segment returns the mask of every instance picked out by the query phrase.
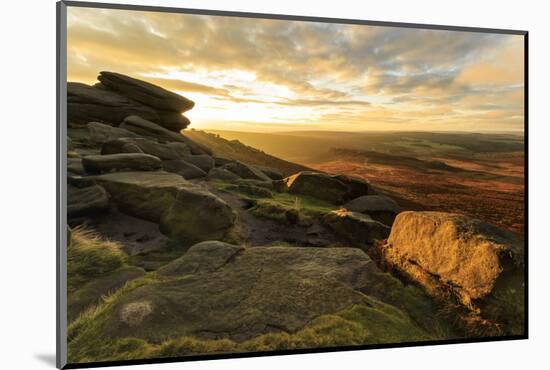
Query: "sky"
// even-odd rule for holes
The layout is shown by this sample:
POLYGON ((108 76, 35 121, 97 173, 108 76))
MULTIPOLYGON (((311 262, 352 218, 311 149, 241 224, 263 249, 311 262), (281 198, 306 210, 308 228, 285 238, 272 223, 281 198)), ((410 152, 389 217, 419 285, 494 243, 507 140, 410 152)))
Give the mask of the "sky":
POLYGON ((358 131, 387 130, 396 131, 522 131, 524 119, 524 77, 523 36, 480 33, 337 24, 120 10, 68 7, 68 80, 94 84, 100 71, 114 71, 151 82, 196 101, 195 108, 184 114, 192 120, 190 128, 269 132, 301 130, 358 131))

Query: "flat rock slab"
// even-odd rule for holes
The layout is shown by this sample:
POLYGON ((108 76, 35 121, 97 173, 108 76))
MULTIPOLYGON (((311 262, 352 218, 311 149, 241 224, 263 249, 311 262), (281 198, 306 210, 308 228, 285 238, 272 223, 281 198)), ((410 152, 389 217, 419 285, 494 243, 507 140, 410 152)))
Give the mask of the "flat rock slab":
POLYGON ((138 288, 120 297, 105 313, 105 320, 100 329, 101 335, 107 337, 134 337, 154 341, 185 335, 211 339, 228 338, 241 341, 271 332, 295 332, 320 315, 330 314, 355 305, 362 305, 372 308, 390 309, 408 321, 408 315, 390 302, 403 302, 410 301, 410 307, 430 306, 425 297, 413 294, 390 275, 382 273, 363 251, 352 248, 324 248, 268 247, 247 248, 214 241, 208 241, 192 246, 186 254, 158 271, 161 280, 138 288))
POLYGON ((137 153, 144 153, 152 155, 162 160, 167 160, 180 159, 187 155, 192 154, 187 144, 181 142, 161 143, 143 138, 120 138, 114 140, 108 141, 103 144, 101 150, 101 154, 109 154, 128 153, 132 152, 137 153))
POLYGON ((159 116, 153 109, 111 91, 88 85, 82 83, 70 82, 67 85, 68 121, 70 122, 86 124, 93 121, 116 125, 122 121, 126 116, 137 115, 151 121, 160 122, 159 116))
POLYGON ((177 174, 160 171, 155 172, 123 172, 104 174, 92 177, 99 183, 104 186, 121 210, 133 216, 158 223, 162 215, 173 203, 179 190, 193 185, 177 174))
POLYGON ((82 163, 87 172, 92 173, 101 173, 124 170, 145 171, 153 171, 161 168, 161 160, 157 157, 148 154, 140 153, 122 153, 118 154, 98 155, 90 155, 82 158, 82 163))
POLYGON ((147 82, 114 72, 102 71, 97 79, 108 89, 114 91, 131 99, 159 110, 180 112, 184 112, 194 107, 194 102, 180 95, 164 89, 160 87, 147 82))

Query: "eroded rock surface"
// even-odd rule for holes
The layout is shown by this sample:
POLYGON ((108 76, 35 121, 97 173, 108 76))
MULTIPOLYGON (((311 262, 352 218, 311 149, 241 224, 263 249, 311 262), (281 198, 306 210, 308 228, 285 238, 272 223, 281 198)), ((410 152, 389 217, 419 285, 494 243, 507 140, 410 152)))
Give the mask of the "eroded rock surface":
POLYGON ((524 292, 523 272, 524 267, 523 240, 511 233, 478 220, 457 214, 438 212, 401 212, 396 219, 384 250, 385 259, 407 276, 425 288, 429 295, 447 301, 454 299, 469 309, 499 323, 506 323, 506 331, 510 333, 521 333, 523 328, 524 292))
MULTIPOLYGON (((295 332, 320 315, 328 314, 357 305, 378 309, 381 313, 391 311, 422 333, 423 331, 401 310, 415 306, 423 308, 422 314, 428 314, 432 306, 425 297, 406 288, 388 274, 383 274, 363 251, 351 248, 319 248, 275 247, 247 248, 214 241, 206 241, 193 246, 184 256, 159 270, 162 281, 137 288, 119 299, 109 311, 101 332, 108 337, 136 337, 154 341, 180 335, 184 333, 200 338, 218 339, 225 338, 241 341, 271 332, 295 332), (136 315, 136 320, 128 318, 129 308, 141 302, 147 302, 147 315, 136 315), (401 304, 394 298, 402 294, 401 304)), ((411 310, 412 314, 421 317, 421 311, 411 310)))
POLYGON ((90 155, 82 158, 82 163, 87 172, 94 173, 102 173, 114 171, 128 170, 141 171, 153 171, 161 168, 161 160, 157 157, 148 154, 140 153, 118 153, 120 154, 96 155, 90 155))

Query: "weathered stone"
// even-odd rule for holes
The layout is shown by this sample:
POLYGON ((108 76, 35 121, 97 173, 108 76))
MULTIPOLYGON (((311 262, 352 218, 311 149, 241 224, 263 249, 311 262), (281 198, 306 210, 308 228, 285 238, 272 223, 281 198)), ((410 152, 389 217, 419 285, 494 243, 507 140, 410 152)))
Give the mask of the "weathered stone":
POLYGON ((162 162, 162 166, 165 171, 175 173, 182 176, 186 179, 192 179, 205 177, 207 173, 198 167, 183 160, 179 159, 174 160, 167 160, 162 162))
POLYGON ((114 91, 131 99, 156 109, 169 111, 184 112, 194 107, 194 102, 182 96, 147 82, 117 73, 112 72, 102 71, 97 79, 109 90, 114 91))
POLYGON ((259 169, 239 161, 234 161, 224 165, 223 168, 236 174, 244 179, 251 179, 267 181, 272 180, 259 169))
POLYGON ((172 173, 160 171, 150 172, 126 172, 112 173, 95 176, 93 178, 107 190, 120 210, 132 216, 158 223, 164 213, 174 202, 179 189, 193 185, 180 176, 172 173))
POLYGON ((151 137, 163 141, 173 141, 186 143, 188 139, 180 134, 172 131, 168 130, 156 123, 135 115, 125 117, 120 126, 122 128, 135 133, 140 136, 151 137))
POLYGON ((220 167, 226 164, 233 162, 233 160, 231 159, 219 156, 213 156, 215 163, 215 167, 220 167))
POLYGON ((319 316, 332 314, 357 305, 373 310, 373 325, 383 317, 385 330, 413 332, 422 339, 430 336, 418 324, 426 322, 429 326, 434 320, 435 308, 424 296, 406 287, 389 275, 382 273, 363 251, 352 248, 320 248, 278 247, 245 248, 215 241, 207 241, 195 245, 183 256, 159 270, 160 281, 137 288, 121 297, 108 308, 105 320, 98 329, 105 338, 140 338, 153 342, 184 334, 195 338, 214 339, 228 338, 238 342, 273 332, 294 333, 319 316))
POLYGON ((236 214, 227 203, 213 194, 203 189, 196 187, 187 187, 179 190, 176 197, 175 201, 163 215, 160 222, 160 231, 171 237, 185 241, 199 241, 217 239, 223 239, 227 237, 229 231, 233 228, 236 218, 236 214))
POLYGON ((342 175, 336 175, 333 177, 348 186, 349 190, 346 196, 347 200, 353 199, 362 196, 367 195, 371 195, 372 193, 371 187, 369 183, 365 180, 354 176, 342 175))
POLYGON ((182 159, 191 164, 198 167, 206 173, 208 173, 214 166, 214 160, 211 156, 204 154, 200 154, 202 155, 187 155, 182 157, 182 159))
POLYGON ((523 270, 524 266, 524 242, 516 235, 478 220, 457 214, 438 212, 409 212, 401 212, 396 219, 384 250, 384 259, 411 279, 423 286, 428 294, 441 300, 457 300, 466 307, 475 312, 480 312, 483 317, 498 323, 505 323, 504 330, 509 333, 519 334, 523 332, 524 292, 523 270))
POLYGON ((163 142, 174 142, 185 143, 189 148, 192 154, 206 154, 211 155, 212 151, 208 148, 198 143, 179 133, 173 132, 164 128, 156 123, 149 121, 137 116, 129 116, 131 117, 126 117, 120 126, 141 136, 150 137, 163 142))
POLYGON ((102 147, 101 154, 109 154, 126 153, 131 152, 128 150, 135 150, 132 152, 139 152, 149 154, 164 160, 180 159, 189 154, 190 152, 188 146, 183 143, 170 143, 164 144, 142 138, 134 138, 130 139, 119 139, 106 142, 102 147))
POLYGON ((90 281, 80 288, 68 296, 67 305, 67 313, 69 322, 73 321, 83 311, 93 305, 101 302, 101 298, 111 293, 120 288, 127 282, 145 275, 145 271, 141 268, 130 266, 126 266, 90 281))
POLYGON ((69 185, 67 193, 67 216, 71 218, 95 215, 107 211, 109 208, 109 198, 107 193, 103 187, 96 185, 87 187, 81 188, 70 186, 69 185))
POLYGON ((316 198, 335 204, 341 204, 345 202, 349 192, 349 187, 334 177, 326 174, 310 171, 303 171, 284 179, 288 188, 288 192, 295 194, 300 194, 310 196, 316 198))
POLYGON ((268 198, 273 197, 273 193, 270 190, 263 187, 257 186, 253 184, 234 184, 226 187, 225 190, 230 191, 242 193, 253 197, 268 198))
POLYGON ((241 177, 223 168, 216 167, 212 169, 211 169, 207 176, 208 181, 209 180, 213 180, 232 181, 240 179, 241 179, 241 177))
POLYGON ((278 170, 270 167, 255 165, 257 166, 253 166, 258 169, 272 180, 282 180, 284 177, 281 171, 278 170))
POLYGON ((91 122, 87 124, 90 141, 94 144, 102 144, 109 141, 116 139, 123 138, 133 138, 139 136, 132 132, 119 127, 115 127, 97 122, 91 122))
POLYGON ((154 156, 142 153, 122 153, 118 154, 98 155, 90 155, 82 158, 83 165, 87 172, 94 173, 101 173, 124 170, 137 171, 151 171, 161 168, 161 160, 154 156))
POLYGON ((67 158, 67 173, 70 174, 77 175, 81 175, 85 173, 85 170, 82 164, 82 159, 80 158, 67 158))
POLYGON ((354 199, 344 205, 347 210, 367 214, 376 220, 388 225, 392 225, 397 214, 399 213, 400 209, 399 205, 392 199, 386 196, 380 195, 366 195, 354 199))
POLYGON ((323 219, 324 224, 331 228, 335 232, 350 241, 356 243, 363 245, 366 244, 372 244, 378 240, 382 240, 388 237, 390 231, 389 227, 377 221, 373 220, 370 216, 355 212, 351 212, 344 209, 329 212, 323 219))
POLYGON ((165 128, 171 131, 178 132, 186 128, 190 124, 190 120, 179 112, 156 111, 160 118, 160 124, 165 128))
POLYGON ((80 83, 70 82, 67 85, 67 103, 68 121, 75 123, 86 124, 89 122, 102 122, 112 125, 116 125, 126 117, 132 115, 137 115, 151 121, 159 122, 160 119, 157 113, 151 108, 113 92, 84 84, 80 83))

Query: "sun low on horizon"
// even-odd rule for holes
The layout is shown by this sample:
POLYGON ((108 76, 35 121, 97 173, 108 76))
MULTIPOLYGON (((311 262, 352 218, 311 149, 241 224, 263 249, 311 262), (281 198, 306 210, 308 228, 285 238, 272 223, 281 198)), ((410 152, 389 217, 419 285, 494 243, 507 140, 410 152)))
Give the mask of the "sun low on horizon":
POLYGON ((193 100, 196 106, 184 114, 191 119, 190 128, 266 132, 302 130, 357 131, 383 130, 425 131, 523 132, 524 123, 524 37, 518 35, 308 22, 122 10, 69 7, 68 12, 67 59, 68 81, 95 84, 100 71, 118 72, 159 85, 193 100))

